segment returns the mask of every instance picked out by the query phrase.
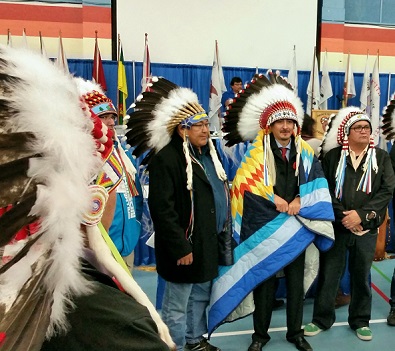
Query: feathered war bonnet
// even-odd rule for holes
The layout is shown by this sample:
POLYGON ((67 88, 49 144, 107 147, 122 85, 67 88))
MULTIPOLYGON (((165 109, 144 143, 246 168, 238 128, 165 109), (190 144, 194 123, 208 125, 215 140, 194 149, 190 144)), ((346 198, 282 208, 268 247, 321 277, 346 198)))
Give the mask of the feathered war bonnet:
POLYGON ((391 97, 387 105, 387 106, 384 107, 383 112, 383 120, 382 131, 385 136, 387 140, 395 139, 395 92, 391 97))
POLYGON ((270 125, 278 120, 286 119, 293 120, 295 124, 294 134, 297 154, 295 174, 297 177, 299 168, 301 144, 300 130, 303 122, 304 114, 302 103, 300 99, 295 95, 290 84, 282 77, 268 70, 268 77, 262 74, 256 75, 246 87, 238 93, 231 103, 227 108, 225 115, 225 122, 223 128, 223 132, 228 133, 223 137, 227 141, 226 145, 231 146, 244 141, 252 141, 259 135, 262 137, 264 146, 263 173, 269 176, 264 177, 264 183, 266 186, 271 185, 275 185, 276 175, 275 164, 273 155, 270 145, 270 125))
POLYGON ((56 330, 67 330, 66 314, 71 302, 71 297, 90 292, 91 283, 80 273, 80 259, 83 255, 84 241, 80 226, 83 216, 91 207, 91 195, 88 189, 89 180, 100 168, 99 158, 95 154, 95 143, 90 133, 94 124, 87 118, 82 110, 75 81, 44 57, 28 50, 16 49, 0 45, 0 185, 0 208, 12 204, 12 209, 0 217, 0 257, 17 232, 26 225, 39 219, 39 231, 20 245, 7 263, 0 262, 0 335, 4 337, 1 347, 5 350, 27 350, 40 347, 46 335, 50 337, 56 330))
MULTIPOLYGON (((348 137, 352 125, 360 121, 366 121, 371 125, 370 119, 360 108, 353 106, 349 106, 339 110, 338 113, 330 118, 326 133, 322 141, 321 152, 322 156, 335 147, 342 146, 341 154, 336 173, 336 183, 335 194, 338 199, 342 198, 344 178, 346 166, 347 164, 346 159, 349 154, 349 148, 348 137)), ((374 139, 371 135, 369 143, 369 148, 367 152, 367 156, 363 168, 363 173, 356 190, 361 190, 369 194, 371 190, 371 174, 372 170, 377 173, 377 165, 376 154, 374 144, 374 139)))
MULTIPOLYGON (((150 91, 147 91, 138 96, 135 103, 130 106, 135 110, 130 115, 127 125, 130 130, 126 134, 128 144, 136 147, 132 153, 137 157, 148 151, 149 151, 142 163, 145 164, 149 163, 151 157, 157 153, 170 142, 174 132, 180 123, 184 129, 190 129, 192 125, 208 119, 206 112, 199 103, 197 95, 190 89, 180 87, 169 81, 161 77, 153 77, 150 86, 150 91)), ((187 189, 192 190, 192 162, 189 150, 189 140, 184 132, 184 137, 183 148, 187 164, 187 189)), ((212 160, 213 160, 218 178, 222 180, 226 180, 226 174, 219 160, 215 149, 211 139, 209 138, 208 143, 212 160)))

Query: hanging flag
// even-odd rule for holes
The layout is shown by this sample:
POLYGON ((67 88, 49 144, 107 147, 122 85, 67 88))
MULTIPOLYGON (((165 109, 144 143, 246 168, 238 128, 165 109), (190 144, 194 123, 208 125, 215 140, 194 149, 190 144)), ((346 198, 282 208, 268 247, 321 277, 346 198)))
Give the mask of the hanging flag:
POLYGON ((346 107, 348 104, 348 100, 351 99, 356 96, 356 92, 354 80, 354 75, 351 66, 350 52, 348 55, 347 66, 345 74, 344 88, 343 91, 343 107, 346 107))
POLYGON ((26 32, 25 28, 23 29, 22 40, 22 44, 21 46, 26 49, 28 49, 28 45, 27 41, 26 32))
POLYGON ((367 55, 364 74, 363 79, 361 93, 360 97, 361 109, 366 111, 367 114, 370 115, 370 75, 369 71, 368 66, 369 55, 367 53, 367 55))
POLYGON ((378 53, 373 68, 372 77, 370 83, 370 114, 372 129, 372 134, 375 140, 375 144, 384 149, 386 144, 384 138, 380 136, 380 119, 381 121, 380 114, 380 92, 379 69, 379 55, 378 53))
POLYGON ((322 68, 322 75, 320 89, 320 106, 319 108, 324 110, 328 109, 327 103, 328 103, 329 98, 333 96, 332 86, 331 83, 328 70, 327 63, 327 53, 325 50, 325 55, 322 57, 324 58, 322 68))
POLYGON ((92 80, 99 84, 105 92, 106 90, 107 92, 107 88, 106 81, 103 66, 100 51, 98 45, 97 31, 95 31, 96 36, 95 39, 94 59, 93 59, 92 80))
POLYGON ((120 38, 120 35, 118 35, 118 53, 119 51, 118 60, 118 124, 121 125, 123 124, 123 118, 126 114, 126 99, 128 95, 128 90, 127 86, 126 73, 124 61, 123 50, 120 38))
POLYGON ((48 57, 44 44, 41 31, 39 31, 40 48, 40 51, 43 57, 48 58, 48 57))
POLYGON ((150 91, 150 89, 148 85, 151 81, 151 74, 150 61, 150 57, 148 43, 148 35, 149 34, 145 33, 145 47, 144 51, 143 68, 143 72, 141 85, 142 87, 142 91, 150 91))
POLYGON ((306 113, 310 115, 311 117, 312 111, 312 110, 319 109, 320 97, 320 86, 319 81, 318 66, 316 54, 316 49, 314 48, 313 66, 311 72, 310 78, 307 90, 308 100, 307 99, 306 113))
POLYGON ((64 70, 64 72, 69 73, 68 63, 67 60, 64 50, 63 45, 61 32, 59 32, 59 41, 58 54, 56 62, 57 66, 64 70))
POLYGON ((7 46, 12 47, 12 39, 10 29, 8 29, 7 36, 7 46))
POLYGON ((222 94, 227 91, 226 87, 222 68, 219 57, 218 47, 218 43, 216 39, 215 44, 215 48, 213 64, 211 80, 210 86, 209 109, 208 117, 211 125, 210 130, 217 132, 221 131, 222 126, 221 117, 221 102, 222 94))
POLYGON ((296 63, 296 47, 294 44, 293 52, 293 56, 291 66, 289 70, 287 81, 288 79, 288 81, 292 86, 296 96, 298 95, 298 73, 296 63))

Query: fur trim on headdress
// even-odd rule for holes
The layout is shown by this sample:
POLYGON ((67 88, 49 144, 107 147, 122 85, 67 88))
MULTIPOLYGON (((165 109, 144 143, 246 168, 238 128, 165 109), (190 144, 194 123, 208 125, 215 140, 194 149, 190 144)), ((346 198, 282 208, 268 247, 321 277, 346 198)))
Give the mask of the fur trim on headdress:
MULTIPOLYGON (((138 96, 135 103, 130 106, 136 110, 130 116, 128 123, 129 132, 126 135, 128 144, 136 147, 133 153, 137 157, 149 150, 150 151, 143 161, 143 164, 148 163, 151 157, 158 152, 169 143, 177 126, 181 124, 183 128, 188 129, 194 124, 208 119, 207 115, 199 103, 197 96, 192 90, 179 87, 173 83, 163 78, 153 77, 150 86, 150 91, 145 92, 138 96)), ((189 154, 189 145, 185 135, 183 147, 187 163, 187 189, 192 190, 192 173, 191 158, 189 154)), ((216 153, 211 155, 216 169, 217 176, 222 180, 226 180, 226 175, 218 158, 216 153)))
POLYGON ((395 93, 391 96, 390 100, 383 110, 383 123, 382 130, 387 140, 390 140, 395 138, 395 93))
MULTIPOLYGON (((335 194, 337 198, 342 199, 343 187, 346 166, 347 164, 346 160, 349 153, 349 149, 348 136, 352 125, 359 121, 367 121, 371 125, 370 119, 359 107, 351 106, 339 110, 337 114, 330 119, 328 126, 321 145, 322 149, 321 150, 323 157, 329 151, 335 147, 342 146, 342 149, 340 158, 336 172, 336 183, 335 194)), ((376 174, 378 170, 374 143, 374 139, 371 134, 370 138, 369 147, 363 169, 364 172, 358 185, 356 190, 361 190, 369 194, 371 190, 371 172, 375 170, 376 174)))

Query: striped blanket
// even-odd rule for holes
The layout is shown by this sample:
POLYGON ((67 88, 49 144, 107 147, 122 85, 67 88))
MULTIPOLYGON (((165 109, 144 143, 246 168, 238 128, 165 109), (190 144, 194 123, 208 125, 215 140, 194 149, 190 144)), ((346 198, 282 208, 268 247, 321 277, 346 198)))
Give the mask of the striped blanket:
POLYGON ((291 216, 286 213, 278 213, 274 204, 274 197, 273 186, 266 186, 262 180, 263 149, 262 134, 260 134, 250 146, 243 158, 232 186, 232 216, 234 223, 234 237, 239 243, 234 252, 235 265, 220 268, 218 278, 214 281, 209 309, 208 324, 209 335, 232 313, 249 293, 258 285, 275 274, 301 254, 313 241, 321 251, 328 250, 333 244, 334 237, 333 228, 331 223, 334 219, 333 209, 327 183, 320 164, 310 146, 302 140, 300 141, 299 186, 301 205, 299 215, 291 216), (257 217, 257 208, 261 208, 257 217))

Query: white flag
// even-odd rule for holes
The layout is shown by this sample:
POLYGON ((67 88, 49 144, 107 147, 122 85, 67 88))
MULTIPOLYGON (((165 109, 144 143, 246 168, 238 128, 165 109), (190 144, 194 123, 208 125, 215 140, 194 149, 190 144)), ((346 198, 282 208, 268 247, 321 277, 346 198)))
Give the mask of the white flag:
POLYGON ((218 48, 218 44, 215 40, 215 48, 213 64, 211 80, 210 89, 209 107, 209 111, 208 116, 211 124, 210 129, 211 130, 219 132, 221 129, 221 125, 220 118, 221 112, 220 110, 222 105, 221 102, 222 94, 227 91, 226 87, 222 67, 220 62, 218 48))
POLYGON ((315 54, 315 50, 314 49, 314 53, 313 66, 311 71, 310 80, 307 89, 308 101, 307 99, 306 113, 310 115, 312 110, 319 109, 320 95, 320 87, 318 70, 318 66, 317 59, 315 54))
POLYGON ((370 75, 368 67, 368 63, 369 55, 367 55, 366 61, 365 70, 363 78, 360 100, 361 105, 360 106, 363 111, 364 109, 369 116, 370 114, 370 75))
POLYGON ((327 66, 327 52, 325 52, 322 68, 322 78, 320 88, 320 109, 324 110, 328 109, 327 104, 329 98, 333 96, 332 86, 331 83, 327 66))
POLYGON ((27 40, 26 33, 25 29, 23 29, 22 40, 22 47, 26 49, 28 49, 28 45, 27 40))
POLYGON ((56 63, 57 66, 64 70, 64 72, 69 73, 67 58, 64 51, 61 33, 59 35, 59 42, 58 53, 56 63))
POLYGON ((142 86, 142 92, 149 91, 151 90, 148 86, 148 85, 151 81, 150 57, 148 43, 148 35, 149 34, 145 33, 145 45, 143 63, 143 72, 141 84, 142 86))
POLYGON ((287 77, 288 83, 290 83, 291 84, 295 93, 295 95, 298 95, 298 73, 296 63, 296 49, 294 45, 293 52, 293 56, 291 66, 288 73, 288 79, 287 77))
POLYGON ((356 93, 354 79, 354 75, 351 66, 350 54, 348 54, 347 68, 345 74, 344 88, 343 97, 343 107, 346 107, 347 105, 348 100, 356 96, 356 93))
POLYGON ((372 135, 374 136, 375 144, 382 148, 385 142, 381 143, 381 139, 385 139, 380 137, 380 93, 379 70, 379 56, 377 55, 374 65, 373 69, 372 76, 370 83, 370 105, 371 109, 370 113, 372 128, 372 135))

